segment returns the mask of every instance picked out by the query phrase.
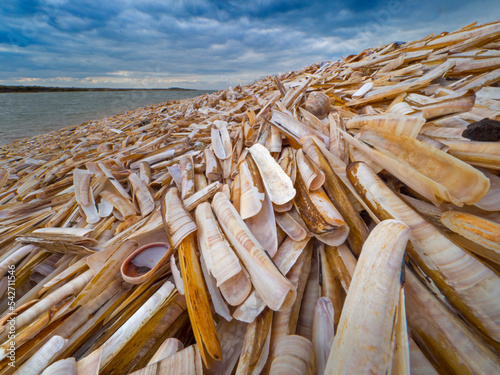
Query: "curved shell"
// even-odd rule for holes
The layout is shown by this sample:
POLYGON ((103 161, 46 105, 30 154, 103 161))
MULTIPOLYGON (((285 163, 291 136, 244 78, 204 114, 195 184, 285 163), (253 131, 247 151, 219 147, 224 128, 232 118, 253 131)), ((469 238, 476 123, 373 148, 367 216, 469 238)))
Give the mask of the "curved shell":
POLYGON ((192 155, 186 155, 181 158, 179 162, 179 166, 181 174, 181 199, 184 200, 188 198, 193 195, 195 191, 194 176, 195 171, 194 170, 194 164, 193 160, 192 155))
POLYGON ((458 309, 466 318, 494 340, 500 343, 500 277, 488 267, 453 243, 434 227, 414 211, 383 183, 368 166, 362 163, 356 163, 349 165, 347 173, 351 182, 379 218, 392 218, 402 221, 412 229, 410 240, 412 246, 408 247, 409 255, 418 265, 433 281, 450 303, 458 309))
POLYGON ((344 132, 346 138, 349 143, 360 150, 378 164, 424 197, 436 203, 451 202, 459 206, 466 204, 473 204, 480 200, 487 192, 489 188, 489 180, 478 170, 450 155, 433 147, 409 137, 400 136, 380 131, 367 130, 360 133, 360 141, 344 132))
POLYGON ((265 197, 265 191, 263 183, 256 165, 251 156, 247 156, 239 165, 240 179, 240 189, 241 193, 240 202, 240 207, 239 211, 242 218, 247 219, 256 215, 261 211, 265 197))
POLYGON ((441 217, 441 223, 451 230, 474 242, 494 251, 497 255, 497 257, 500 256, 500 224, 494 222, 471 214, 455 211, 446 211, 441 217))
POLYGON ((301 336, 295 335, 288 335, 282 337, 276 344, 276 345, 270 371, 270 375, 311 375, 316 374, 313 345, 309 340, 301 336))
POLYGON ((420 117, 403 115, 392 113, 386 113, 388 114, 372 115, 359 115, 352 118, 346 123, 346 129, 360 129, 366 127, 372 127, 378 130, 384 130, 393 134, 402 136, 403 135, 414 138, 419 134, 420 130, 426 121, 425 118, 420 117))
POLYGON ((323 172, 305 155, 302 149, 298 149, 296 154, 297 162, 297 166, 305 185, 308 190, 316 190, 320 188, 323 184, 325 180, 325 176, 323 172))
POLYGON ((197 229, 196 225, 190 216, 186 211, 178 195, 178 188, 172 188, 166 194, 163 202, 165 209, 164 218, 170 234, 173 247, 177 247, 185 237, 197 229))
POLYGON ((389 372, 392 364, 392 343, 394 328, 394 319, 399 299, 401 285, 400 280, 402 269, 402 261, 410 234, 410 228, 400 221, 392 220, 384 220, 373 229, 365 243, 355 270, 328 360, 326 370, 330 374, 358 374, 363 373, 384 374, 389 372))
POLYGON ((49 366, 43 371, 41 375, 77 375, 76 367, 76 363, 75 358, 71 357, 55 362, 49 366))
POLYGON ((249 150, 260 172, 266 190, 272 202, 278 205, 282 205, 293 199, 296 193, 292 181, 288 175, 287 175, 265 147, 259 144, 254 144, 249 150))
POLYGON ((150 243, 134 251, 122 264, 120 269, 122 277, 124 280, 132 284, 139 284, 144 282, 151 278, 160 268, 168 263, 173 251, 171 247, 168 243, 150 243))
POLYGON ((208 271, 216 278, 218 287, 225 282, 235 276, 242 271, 242 267, 236 255, 224 238, 215 218, 209 203, 201 203, 196 210, 195 217, 199 232, 200 250, 203 252, 208 271))
POLYGON ((285 278, 271 261, 232 205, 224 194, 219 192, 214 197, 212 206, 219 222, 229 240, 235 249, 249 274, 253 285, 266 304, 273 310, 279 310, 289 292, 292 292, 293 285, 285 278))
POLYGON ((449 153, 454 156, 463 161, 476 166, 500 170, 500 147, 498 142, 487 142, 465 141, 456 140, 458 141, 443 140, 442 142, 449 147, 449 153))
POLYGON ((488 374, 498 373, 500 366, 498 356, 494 354, 486 344, 480 340, 478 336, 469 329, 457 315, 453 313, 419 281, 414 274, 407 268, 406 272, 405 289, 407 309, 407 318, 410 332, 413 337, 420 342, 423 347, 437 362, 438 367, 447 373, 464 374, 488 374))
POLYGON ((73 173, 75 192, 75 198, 78 203, 82 209, 85 213, 87 223, 92 224, 99 222, 100 218, 98 214, 97 208, 95 204, 94 197, 90 183, 93 174, 89 171, 76 168, 73 173))
POLYGON ((328 245, 337 246, 343 243, 346 239, 349 233, 349 228, 340 214, 325 193, 321 190, 311 191, 307 190, 300 176, 298 174, 296 183, 297 195, 294 200, 295 205, 306 225, 308 230, 328 245))

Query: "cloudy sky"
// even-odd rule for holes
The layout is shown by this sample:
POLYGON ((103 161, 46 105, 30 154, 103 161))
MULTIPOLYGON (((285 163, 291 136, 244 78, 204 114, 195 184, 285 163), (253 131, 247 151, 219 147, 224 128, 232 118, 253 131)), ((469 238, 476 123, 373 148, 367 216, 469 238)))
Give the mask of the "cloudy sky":
POLYGON ((222 1, 191 0, 3 0, 0 6, 0 85, 21 85, 161 88, 174 87, 221 89, 240 83, 248 83, 264 76, 294 70, 319 61, 332 60, 358 52, 365 48, 394 41, 409 41, 423 37, 433 32, 451 31, 473 22, 485 23, 500 19, 500 5, 498 0, 473 1, 467 0, 366 0, 349 1, 289 0, 222 1))

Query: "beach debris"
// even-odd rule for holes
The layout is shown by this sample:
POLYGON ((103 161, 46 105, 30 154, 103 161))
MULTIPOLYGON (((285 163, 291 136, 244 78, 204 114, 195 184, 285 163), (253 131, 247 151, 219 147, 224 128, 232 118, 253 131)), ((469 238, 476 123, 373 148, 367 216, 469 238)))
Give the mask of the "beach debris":
POLYGON ((397 42, 369 49, 334 62, 325 62, 202 96, 153 105, 104 119, 0 146, 0 375, 25 374, 323 374, 414 373, 500 374, 500 111, 500 21, 484 25, 470 24, 454 32, 429 36, 414 42, 397 42), (13 338, 16 348, 15 367, 10 366, 13 338))

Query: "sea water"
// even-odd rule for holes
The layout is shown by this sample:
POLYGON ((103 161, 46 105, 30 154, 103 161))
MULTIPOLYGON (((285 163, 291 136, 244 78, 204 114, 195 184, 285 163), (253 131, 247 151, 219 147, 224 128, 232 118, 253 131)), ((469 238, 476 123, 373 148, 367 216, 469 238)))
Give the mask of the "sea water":
POLYGON ((0 144, 6 144, 22 138, 30 137, 69 126, 76 125, 89 121, 111 116, 141 107, 173 100, 193 97, 205 94, 208 91, 190 90, 132 90, 130 91, 99 91, 65 92, 13 93, 0 93, 0 144))

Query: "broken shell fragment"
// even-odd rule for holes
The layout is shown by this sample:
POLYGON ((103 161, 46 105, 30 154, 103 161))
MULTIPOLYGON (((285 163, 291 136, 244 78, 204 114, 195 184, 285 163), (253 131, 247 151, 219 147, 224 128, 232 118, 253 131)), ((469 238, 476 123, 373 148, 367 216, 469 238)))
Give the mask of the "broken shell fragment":
POLYGON ((254 144, 249 150, 260 172, 266 190, 271 200, 274 204, 281 205, 285 204, 294 198, 296 192, 290 178, 283 170, 266 148, 259 144, 254 144))

